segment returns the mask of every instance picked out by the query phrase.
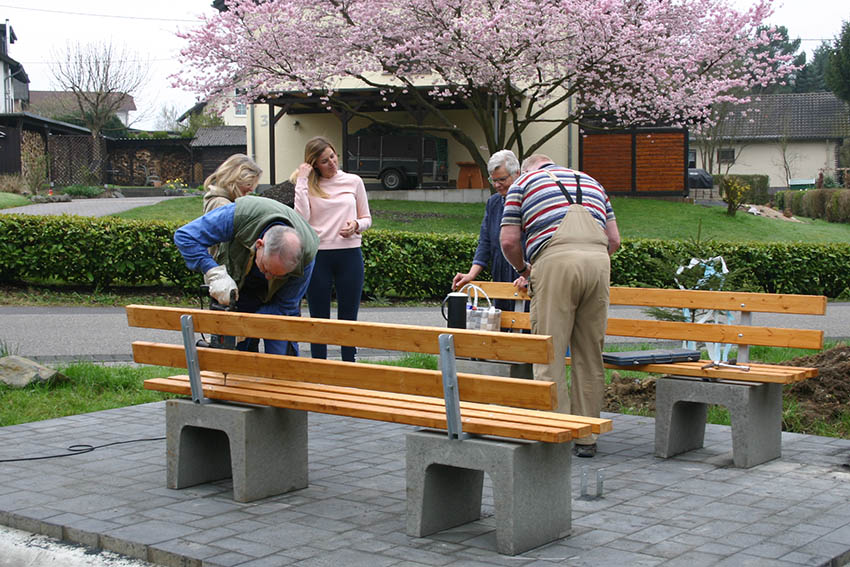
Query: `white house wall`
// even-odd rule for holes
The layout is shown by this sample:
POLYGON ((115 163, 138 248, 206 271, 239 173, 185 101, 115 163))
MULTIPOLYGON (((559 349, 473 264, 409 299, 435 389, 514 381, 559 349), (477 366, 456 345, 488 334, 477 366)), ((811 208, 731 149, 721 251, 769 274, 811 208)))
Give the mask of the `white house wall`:
MULTIPOLYGON (((777 141, 772 142, 752 142, 725 145, 724 148, 734 147, 736 157, 734 165, 729 169, 729 174, 755 174, 768 175, 770 188, 784 188, 788 186, 784 167, 782 145, 777 141)), ((814 141, 810 142, 789 142, 784 152, 790 165, 791 179, 816 179, 821 171, 827 176, 835 178, 835 141, 814 141)), ((697 152, 697 167, 704 168, 699 152, 697 152)), ((727 164, 721 164, 720 171, 725 173, 727 164)))

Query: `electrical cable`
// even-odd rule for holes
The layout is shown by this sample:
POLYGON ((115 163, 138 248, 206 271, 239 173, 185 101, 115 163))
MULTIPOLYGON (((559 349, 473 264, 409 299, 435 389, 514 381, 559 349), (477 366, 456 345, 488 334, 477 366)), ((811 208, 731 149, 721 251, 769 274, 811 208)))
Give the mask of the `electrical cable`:
POLYGON ((167 22, 178 22, 199 23, 199 20, 195 20, 175 18, 136 16, 131 16, 112 14, 103 14, 80 12, 58 10, 13 6, 4 4, 0 4, 0 8, 16 9, 26 11, 52 13, 65 15, 89 17, 122 19, 135 20, 160 21, 167 22))
POLYGON ((4 463, 41 460, 45 459, 58 458, 91 452, 97 449, 118 445, 139 442, 154 441, 158 441, 166 439, 166 437, 159 437, 155 438, 144 438, 120 441, 95 446, 86 444, 77 444, 69 446, 67 449, 70 453, 34 457, 30 457, 11 459, 0 459, 0 463, 4 463))

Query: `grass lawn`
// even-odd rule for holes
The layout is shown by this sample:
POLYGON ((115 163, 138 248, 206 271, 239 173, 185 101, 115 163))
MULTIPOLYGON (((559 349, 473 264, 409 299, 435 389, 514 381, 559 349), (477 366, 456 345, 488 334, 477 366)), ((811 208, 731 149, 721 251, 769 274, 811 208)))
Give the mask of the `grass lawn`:
MULTIPOLYGON (((725 215, 725 207, 696 205, 649 199, 616 198, 612 200, 621 236, 627 238, 696 239, 700 230, 700 240, 759 241, 850 242, 850 225, 803 218, 800 223, 755 216, 740 210, 734 218, 725 215)), ((485 207, 485 203, 434 203, 418 201, 375 200, 370 202, 374 228, 420 232, 429 232, 478 234, 485 207)), ((202 197, 189 197, 181 199, 175 199, 117 214, 120 218, 169 220, 184 223, 192 220, 202 213, 202 197)))
POLYGON ((187 223, 202 215, 203 211, 203 200, 202 196, 192 196, 165 200, 153 205, 135 208, 112 216, 126 219, 141 220, 157 220, 178 222, 182 224, 187 223))
POLYGON ((0 192, 0 209, 3 209, 17 207, 32 204, 29 199, 20 195, 6 192, 0 192))
MULTIPOLYGON (((68 381, 49 384, 37 384, 22 388, 12 388, 0 383, 0 426, 5 426, 146 403, 174 397, 160 392, 146 390, 141 386, 144 379, 163 376, 169 370, 158 367, 141 367, 123 366, 107 367, 89 363, 78 363, 59 367, 59 371, 68 377, 68 381)), ((186 370, 173 369, 175 375, 186 370)))

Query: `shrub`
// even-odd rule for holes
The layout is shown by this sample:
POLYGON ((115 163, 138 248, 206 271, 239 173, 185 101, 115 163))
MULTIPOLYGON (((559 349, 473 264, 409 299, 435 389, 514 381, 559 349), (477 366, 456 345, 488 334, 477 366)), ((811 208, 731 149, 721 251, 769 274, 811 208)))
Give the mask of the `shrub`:
POLYGON ((89 198, 96 197, 103 193, 104 191, 103 187, 87 185, 71 185, 63 188, 63 193, 76 197, 84 197, 89 198))
POLYGON ((48 159, 46 155, 31 155, 25 160, 22 159, 22 176, 29 191, 33 194, 38 194, 39 190, 45 187, 48 181, 48 159))
POLYGON ((754 174, 742 175, 735 174, 734 176, 720 175, 713 175, 715 185, 721 186, 725 177, 737 177, 741 183, 748 185, 750 189, 746 193, 742 203, 748 203, 764 205, 770 201, 769 188, 769 177, 765 175, 754 174))
POLYGON ((791 191, 791 202, 786 204, 792 211, 793 215, 806 216, 803 203, 803 199, 805 191, 801 191, 791 191))
POLYGON ((743 181, 739 176, 724 176, 721 181, 720 188, 720 194, 724 202, 727 202, 727 215, 734 216, 737 210, 745 201, 751 187, 743 181))
POLYGON ((27 190, 26 180, 20 174, 7 174, 5 175, 0 175, 0 192, 4 192, 18 194, 24 194, 27 190))
POLYGON ((843 220, 840 222, 850 222, 850 190, 844 190, 837 193, 839 194, 838 201, 838 212, 839 218, 843 220))

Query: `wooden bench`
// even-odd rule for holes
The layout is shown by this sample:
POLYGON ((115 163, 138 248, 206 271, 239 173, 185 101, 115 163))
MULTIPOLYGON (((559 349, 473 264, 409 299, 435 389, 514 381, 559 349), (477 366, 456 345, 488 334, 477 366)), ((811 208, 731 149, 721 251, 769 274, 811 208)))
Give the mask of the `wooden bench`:
POLYGON ((418 538, 480 518, 484 472, 493 480, 498 552, 513 555, 568 535, 571 525, 570 451, 573 439, 612 430, 612 421, 557 414, 555 383, 455 372, 455 355, 532 363, 552 360, 552 337, 398 325, 131 305, 126 308, 130 326, 183 331, 183 345, 142 342, 132 343, 135 362, 188 369, 188 374, 145 380, 145 388, 192 396, 192 400, 168 400, 166 408, 168 487, 180 488, 232 476, 235 500, 250 501, 307 486, 307 411, 413 425, 428 429, 407 433, 407 533, 418 538), (195 347, 196 332, 333 344, 440 355, 440 371, 195 347))
MULTIPOLYGON (((610 291, 610 305, 736 312, 739 323, 717 324, 658 320, 649 318, 627 318, 609 317, 606 334, 610 336, 630 337, 644 342, 661 341, 689 341, 737 345, 736 364, 707 360, 622 366, 606 364, 608 368, 624 369, 665 375, 656 381, 656 456, 666 458, 703 446, 708 404, 718 404, 727 407, 730 413, 734 465, 745 469, 781 456, 782 386, 817 376, 818 370, 814 368, 767 364, 750 361, 750 345, 818 349, 823 348, 823 331, 818 330, 751 325, 753 313, 825 315, 827 301, 825 296, 613 287, 610 291)), ((513 299, 519 302, 530 300, 526 293, 518 291, 510 283, 472 282, 484 289, 491 299, 513 299)), ((518 304, 516 311, 502 311, 502 327, 517 330, 530 329, 530 314, 523 312, 518 304)))

